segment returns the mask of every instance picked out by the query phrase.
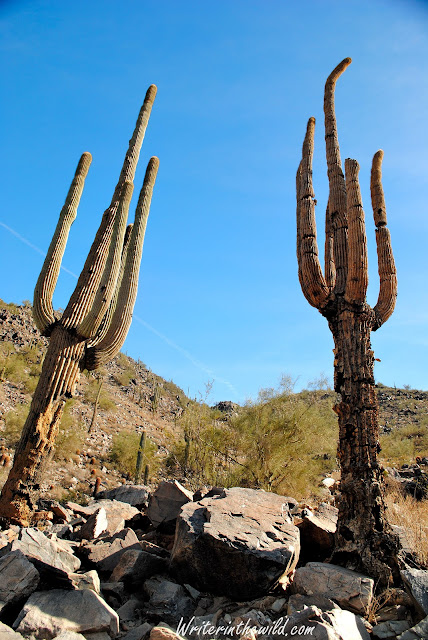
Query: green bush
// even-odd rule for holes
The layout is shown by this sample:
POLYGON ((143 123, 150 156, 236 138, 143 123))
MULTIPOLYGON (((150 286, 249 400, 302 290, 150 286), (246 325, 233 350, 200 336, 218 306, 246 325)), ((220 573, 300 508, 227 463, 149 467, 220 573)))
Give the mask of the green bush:
MULTIPOLYGON (((117 411, 117 407, 110 394, 107 390, 102 387, 99 399, 98 404, 99 409, 113 413, 117 411)), ((94 405, 98 393, 100 382, 100 380, 91 376, 88 385, 85 390, 84 395, 85 402, 89 404, 94 405)))
POLYGON ((389 433, 381 434, 380 439, 381 450, 380 457, 384 465, 393 466, 400 466, 401 464, 413 462, 417 456, 421 456, 425 455, 428 448, 428 419, 424 418, 416 422, 397 427, 393 427, 389 433))
POLYGON ((58 434, 55 445, 54 456, 55 460, 67 460, 76 453, 76 450, 81 449, 86 437, 86 431, 83 422, 79 421, 76 416, 72 414, 72 408, 76 401, 69 398, 66 402, 60 424, 58 434))
POLYGON ((27 417, 29 410, 29 405, 17 405, 14 409, 5 413, 3 417, 5 424, 3 434, 7 447, 11 448, 15 448, 20 438, 23 426, 27 417))
MULTIPOLYGON (((113 436, 112 447, 110 453, 110 460, 119 471, 124 474, 129 474, 133 479, 135 474, 137 458, 141 434, 127 430, 123 430, 113 436)), ((159 467, 159 459, 157 455, 158 447, 151 439, 146 437, 143 464, 143 473, 145 465, 149 465, 151 478, 156 473, 159 467)))

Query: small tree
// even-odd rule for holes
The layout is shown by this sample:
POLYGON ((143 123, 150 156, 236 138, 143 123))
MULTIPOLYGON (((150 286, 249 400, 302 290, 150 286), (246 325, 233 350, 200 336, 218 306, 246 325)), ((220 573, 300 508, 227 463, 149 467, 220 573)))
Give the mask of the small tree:
POLYGON ((30 522, 43 470, 52 453, 66 399, 72 397, 82 369, 92 371, 106 363, 116 355, 123 344, 130 326, 137 293, 138 279, 144 236, 159 159, 153 157, 149 162, 136 209, 134 225, 126 226, 135 173, 141 147, 157 88, 153 84, 147 91, 110 206, 105 212, 75 289, 60 319, 55 317, 52 305, 52 300, 70 228, 74 220, 91 160, 90 153, 84 153, 81 158, 35 288, 33 314, 37 327, 50 341, 39 380, 15 455, 14 463, 0 496, 0 517, 25 526, 30 522))
POLYGON ((365 302, 368 282, 367 251, 364 216, 358 179, 359 165, 355 160, 347 159, 343 176, 334 106, 334 92, 337 79, 352 61, 346 57, 327 78, 324 101, 326 150, 329 185, 329 196, 326 214, 325 267, 324 275, 320 266, 316 236, 315 201, 312 183, 312 165, 315 119, 309 119, 301 160, 297 174, 297 249, 299 280, 306 299, 326 317, 334 339, 334 385, 342 400, 335 407, 339 423, 338 456, 341 472, 339 511, 335 550, 332 560, 349 567, 367 571, 382 583, 388 582, 395 564, 396 543, 386 519, 382 472, 377 457, 379 449, 378 411, 373 372, 374 356, 370 342, 370 332, 378 329, 392 315, 396 299, 397 281, 387 222, 381 175, 382 150, 374 155, 371 173, 371 194, 376 232, 380 288, 377 304, 372 308, 365 302))

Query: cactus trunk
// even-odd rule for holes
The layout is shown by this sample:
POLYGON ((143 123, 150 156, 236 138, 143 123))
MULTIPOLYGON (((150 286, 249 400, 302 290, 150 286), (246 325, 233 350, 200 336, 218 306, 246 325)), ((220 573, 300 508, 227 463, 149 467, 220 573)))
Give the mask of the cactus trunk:
POLYGON ((345 176, 342 169, 334 104, 334 92, 337 80, 352 61, 347 57, 332 72, 326 82, 324 100, 326 149, 329 185, 329 193, 326 215, 325 274, 320 267, 316 234, 315 208, 316 202, 312 184, 312 165, 314 142, 315 118, 309 118, 296 180, 297 194, 297 251, 299 280, 305 297, 328 321, 335 342, 335 391, 341 395, 341 402, 335 406, 339 424, 338 458, 341 471, 339 510, 335 549, 332 560, 351 568, 365 571, 377 578, 385 586, 397 569, 396 555, 397 544, 386 519, 382 470, 378 462, 379 434, 373 365, 374 357, 370 341, 371 331, 376 330, 388 319, 394 310, 397 287, 396 273, 386 218, 386 211, 381 178, 382 151, 378 151, 373 158, 371 177, 371 192, 377 244, 380 285, 378 301, 373 310, 366 302, 368 279, 367 243, 364 214, 358 178, 359 166, 354 159, 345 159, 345 176))
POLYGON ((359 569, 364 568, 377 577, 382 584, 387 584, 390 576, 391 554, 394 550, 393 540, 389 536, 390 531, 386 518, 382 471, 377 459, 379 448, 378 407, 374 377, 374 357, 370 340, 373 312, 367 304, 355 308, 341 299, 336 313, 329 321, 335 345, 334 388, 342 399, 334 408, 338 418, 339 429, 338 456, 341 472, 340 494, 337 505, 339 509, 336 549, 331 561, 341 564, 344 559, 347 565, 359 569))
POLYGON ((71 225, 75 217, 91 160, 90 153, 84 153, 80 160, 35 289, 33 311, 33 317, 39 329, 50 341, 40 377, 14 458, 14 463, 0 496, 0 519, 26 526, 30 525, 45 466, 52 453, 66 399, 73 396, 82 369, 94 370, 114 357, 122 346, 130 326, 137 292, 139 270, 146 225, 159 162, 156 156, 150 159, 137 205, 134 225, 126 225, 137 161, 157 88, 153 84, 148 90, 132 136, 110 207, 105 212, 75 289, 61 318, 56 320, 52 305, 52 298, 71 225))
POLYGON ((66 399, 72 396, 80 375, 79 362, 84 354, 85 342, 72 335, 59 325, 53 329, 41 373, 15 454, 13 466, 4 486, 0 499, 0 515, 12 522, 28 526, 37 499, 44 468, 52 454, 66 399))

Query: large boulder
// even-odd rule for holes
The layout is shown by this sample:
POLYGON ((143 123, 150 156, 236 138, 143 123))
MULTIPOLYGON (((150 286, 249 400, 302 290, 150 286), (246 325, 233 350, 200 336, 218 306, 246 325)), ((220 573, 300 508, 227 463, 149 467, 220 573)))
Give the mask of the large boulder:
POLYGON ((150 498, 149 505, 147 511, 147 516, 155 527, 162 525, 167 527, 173 525, 183 505, 193 500, 193 493, 186 489, 178 481, 162 481, 150 498))
POLYGON ((343 608, 359 614, 364 614, 370 605, 373 595, 374 582, 371 578, 345 568, 335 565, 317 562, 310 562, 305 566, 297 569, 292 586, 292 592, 310 596, 316 594, 320 594, 332 599, 343 608))
POLYGON ((141 550, 141 545, 134 531, 130 528, 126 528, 108 538, 95 542, 88 542, 82 545, 79 549, 79 553, 87 562, 91 566, 101 573, 111 573, 119 562, 123 553, 128 549, 141 550))
POLYGON ((184 587, 162 576, 155 576, 145 581, 143 590, 148 600, 145 604, 145 614, 149 617, 157 617, 170 624, 175 625, 179 623, 180 619, 189 619, 193 614, 195 606, 193 599, 190 598, 184 587))
POLYGON ((139 508, 146 506, 149 498, 150 492, 149 488, 143 485, 132 485, 126 484, 115 488, 98 493, 96 497, 97 500, 103 499, 120 501, 139 508))
POLYGON ((407 569, 401 571, 401 576, 408 591, 411 596, 418 611, 421 616, 428 616, 428 570, 416 569, 408 567, 407 569))
POLYGON ((107 631, 111 637, 115 637, 119 631, 119 618, 115 611, 97 594, 91 590, 82 590, 70 591, 55 589, 53 590, 33 593, 28 600, 13 626, 19 632, 25 635, 33 634, 35 638, 50 639, 64 631, 72 631, 83 634, 107 631))
POLYGON ((398 640, 427 640, 428 636, 428 616, 427 616, 417 624, 409 630, 405 631, 399 636, 398 635, 398 640))
POLYGON ((110 582, 123 582, 129 590, 137 589, 149 578, 156 574, 163 573, 167 573, 169 563, 167 559, 142 550, 134 549, 129 549, 124 552, 109 579, 110 582))
POLYGON ((40 578, 39 574, 33 564, 28 561, 21 551, 15 551, 6 555, 0 559, 0 574, 1 578, 0 585, 0 613, 6 607, 25 600, 38 586, 40 578))
POLYGON ((24 640, 23 636, 19 633, 16 632, 11 628, 7 625, 1 622, 0 623, 0 640, 24 640))
POLYGON ((21 551, 36 568, 39 572, 42 580, 50 581, 53 579, 64 583, 65 584, 70 584, 70 574, 76 572, 80 567, 80 561, 72 552, 71 547, 67 546, 66 542, 62 540, 49 539, 42 532, 35 528, 23 528, 19 534, 19 538, 0 551, 0 555, 4 555, 4 550, 13 551, 21 551))
POLYGON ((182 583, 188 583, 201 590, 226 595, 239 601, 249 600, 266 593, 281 576, 292 572, 297 564, 300 546, 298 529, 291 523, 287 498, 260 490, 234 488, 225 490, 219 495, 183 505, 177 521, 176 535, 171 560, 171 567, 182 583))

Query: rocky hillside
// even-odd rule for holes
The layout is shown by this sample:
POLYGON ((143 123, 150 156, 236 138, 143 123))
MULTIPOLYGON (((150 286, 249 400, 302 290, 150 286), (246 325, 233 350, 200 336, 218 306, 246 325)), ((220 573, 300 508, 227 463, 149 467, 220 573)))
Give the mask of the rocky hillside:
MULTIPOLYGON (((66 459, 55 461, 45 484, 55 486, 60 482, 67 490, 78 490, 81 484, 82 492, 87 493, 88 485, 92 486, 96 475, 100 475, 105 488, 115 484, 121 474, 106 461, 114 439, 121 434, 146 432, 148 438, 158 446, 158 456, 165 456, 169 434, 177 431, 176 422, 189 401, 182 390, 153 373, 140 361, 136 361, 120 353, 115 359, 106 365, 97 377, 89 374, 81 376, 75 400, 71 401, 68 411, 70 430, 74 430, 76 438, 70 440, 66 459), (96 424, 88 434, 94 415, 95 402, 101 378, 102 387, 96 415, 96 424)), ((33 322, 29 303, 21 306, 0 302, 0 444, 7 455, 12 455, 13 448, 2 436, 12 413, 22 421, 22 417, 31 400, 31 394, 35 387, 36 379, 31 373, 37 374, 48 343, 39 333, 33 322), (15 354, 22 354, 22 362, 15 362, 15 354), (8 366, 14 360, 13 367, 8 366)))

